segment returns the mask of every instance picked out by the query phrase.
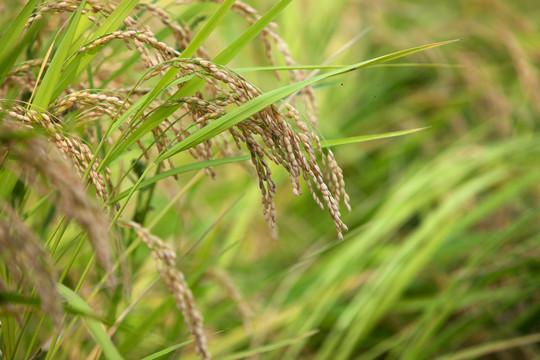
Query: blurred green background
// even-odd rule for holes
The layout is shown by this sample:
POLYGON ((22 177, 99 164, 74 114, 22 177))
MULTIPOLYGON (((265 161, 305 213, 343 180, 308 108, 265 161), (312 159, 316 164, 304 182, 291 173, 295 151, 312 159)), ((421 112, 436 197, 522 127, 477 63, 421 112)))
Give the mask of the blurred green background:
MULTIPOLYGON (((338 243, 330 220, 306 196, 294 199, 284 176, 279 180, 277 199, 279 239, 273 242, 260 215, 256 184, 232 178, 227 185, 227 195, 219 190, 230 169, 220 169, 219 184, 205 181, 207 203, 197 202, 202 207, 196 222, 203 223, 218 203, 224 208, 235 201, 242 192, 246 193, 205 241, 211 252, 224 251, 218 262, 246 296, 246 301, 254 309, 253 336, 233 326, 237 313, 229 308, 229 317, 217 314, 215 320, 224 330, 213 343, 216 354, 295 338, 316 329, 318 333, 279 350, 259 355, 266 359, 434 359, 539 359, 540 321, 540 268, 538 135, 540 93, 538 72, 540 63, 539 32, 540 9, 534 1, 316 1, 294 1, 277 21, 281 33, 299 64, 320 64, 355 37, 357 41, 329 64, 348 64, 425 43, 461 38, 460 42, 411 56, 400 61, 420 64, 414 67, 380 67, 357 71, 316 87, 320 114, 320 134, 328 139, 430 126, 427 130, 404 137, 338 147, 334 151, 343 168, 354 211, 344 218, 350 229, 343 243, 338 243), (456 65, 430 67, 425 64, 456 65)), ((239 67, 267 64, 261 47, 255 44, 250 55, 236 60, 239 67)), ((268 75, 249 72, 246 76, 266 91, 275 87, 268 75)), ((273 3, 261 1, 255 7, 262 12, 273 3)))

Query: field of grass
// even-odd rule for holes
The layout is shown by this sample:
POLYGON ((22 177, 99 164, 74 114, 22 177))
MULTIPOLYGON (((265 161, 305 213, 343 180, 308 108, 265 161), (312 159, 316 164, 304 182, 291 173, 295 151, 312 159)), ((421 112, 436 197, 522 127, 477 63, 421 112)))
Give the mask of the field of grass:
POLYGON ((1 1, 0 7, 0 359, 379 359, 513 359, 540 360, 540 135, 540 23, 540 9, 534 0, 429 2, 425 0, 364 2, 359 0, 147 1, 1 1))

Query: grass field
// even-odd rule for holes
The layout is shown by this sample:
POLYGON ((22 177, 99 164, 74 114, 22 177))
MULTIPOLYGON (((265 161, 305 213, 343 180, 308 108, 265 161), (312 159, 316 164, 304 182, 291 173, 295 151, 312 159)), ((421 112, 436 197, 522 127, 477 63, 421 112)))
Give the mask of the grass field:
POLYGON ((1 359, 389 359, 540 359, 540 167, 540 138, 536 132, 540 119, 540 10, 534 1, 329 1, 157 1, 153 2, 78 0, 51 2, 34 0, 0 2, 0 343, 1 359))

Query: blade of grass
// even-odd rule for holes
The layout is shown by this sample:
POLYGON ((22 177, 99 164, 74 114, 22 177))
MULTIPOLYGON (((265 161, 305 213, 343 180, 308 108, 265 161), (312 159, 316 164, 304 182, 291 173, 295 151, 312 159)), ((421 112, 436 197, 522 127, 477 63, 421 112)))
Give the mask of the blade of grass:
POLYGON ((230 45, 214 58, 213 61, 218 64, 225 65, 233 59, 243 49, 276 17, 284 10, 284 8, 290 4, 292 0, 281 0, 256 22, 250 27, 238 38, 230 45))
MULTIPOLYGON (((100 346, 104 354, 107 359, 118 360, 123 359, 102 326, 101 322, 92 318, 85 316, 81 316, 82 321, 87 328, 94 339, 100 346)), ((57 284, 57 289, 61 296, 65 298, 70 306, 84 314, 93 315, 92 309, 90 307, 85 301, 69 288, 61 284, 57 284)))
MULTIPOLYGON (((417 324, 416 330, 409 333, 410 337, 406 342, 406 347, 396 347, 393 351, 403 359, 411 359, 430 358, 429 348, 433 348, 436 352, 438 348, 433 346, 437 338, 441 340, 441 329, 447 319, 451 316, 453 312, 464 311, 464 306, 456 302, 455 298, 464 298, 466 294, 472 292, 467 273, 472 272, 482 266, 482 262, 491 257, 509 239, 525 237, 519 233, 526 229, 531 229, 531 225, 539 214, 537 210, 526 215, 492 236, 483 236, 481 249, 474 251, 475 255, 463 269, 458 277, 454 278, 441 295, 423 306, 424 312, 417 324)), ((540 173, 533 172, 520 177, 516 173, 517 181, 507 181, 505 187, 494 193, 484 200, 468 213, 466 218, 455 223, 450 240, 446 243, 455 243, 454 239, 466 238, 466 230, 501 208, 506 204, 517 198, 533 184, 537 182, 540 173)), ((448 254, 448 248, 439 250, 448 254)))
MULTIPOLYGON (((383 203, 365 230, 353 237, 349 238, 344 245, 336 250, 335 255, 327 259, 322 275, 316 275, 313 281, 318 286, 308 286, 300 300, 306 309, 303 313, 303 321, 292 328, 290 332, 300 332, 315 327, 337 306, 337 293, 333 298, 330 294, 334 293, 334 285, 347 278, 353 268, 356 272, 365 271, 369 257, 357 255, 373 253, 373 249, 384 245, 385 241, 397 233, 406 221, 417 214, 420 209, 424 208, 450 190, 459 186, 461 182, 475 174, 479 166, 497 166, 501 164, 500 159, 514 158, 526 148, 528 153, 535 153, 539 150, 531 150, 531 142, 521 140, 502 143, 492 148, 480 157, 463 157, 460 153, 455 151, 459 146, 446 152, 429 162, 424 162, 422 166, 413 170, 407 180, 400 185, 388 200, 383 203), (449 168, 448 164, 460 164, 449 168), (308 299, 318 299, 312 302, 308 299)), ((283 359, 295 359, 301 351, 303 343, 295 346, 284 355, 283 359)))
POLYGON ((289 95, 305 87, 325 79, 370 66, 436 47, 459 41, 453 40, 429 44, 400 51, 375 58, 324 74, 265 93, 234 109, 198 131, 186 138, 155 160, 158 162, 162 161, 180 152, 188 149, 213 137, 237 124, 259 111, 267 107, 289 95))
POLYGON ((506 340, 494 342, 471 348, 460 351, 454 354, 444 355, 436 359, 438 360, 454 360, 477 359, 484 356, 517 347, 529 345, 535 343, 540 342, 540 333, 524 336, 506 340))
POLYGON ((173 345, 153 354, 152 354, 141 359, 142 360, 153 360, 168 354, 191 343, 193 342, 193 340, 189 340, 187 341, 173 345))
MULTIPOLYGON (((48 106, 54 89, 61 74, 64 63, 69 55, 69 48, 70 48, 80 20, 82 12, 86 4, 86 0, 83 0, 80 4, 78 10, 72 15, 67 27, 65 30, 56 52, 52 59, 50 64, 39 86, 37 86, 37 90, 33 99, 32 105, 45 110, 48 106)), ((51 44, 51 49, 55 43, 51 44)))
MULTIPOLYGON (((135 190, 142 189, 159 181, 165 178, 191 171, 197 170, 208 167, 249 160, 252 157, 249 155, 244 155, 242 156, 212 160, 181 166, 161 173, 155 176, 149 178, 143 181, 135 187, 135 190)), ((401 136, 420 131, 430 127, 427 127, 414 129, 380 134, 378 134, 328 140, 320 144, 322 148, 326 148, 336 146, 375 140, 394 137, 401 136)), ((134 189, 131 187, 109 200, 109 203, 113 203, 122 199, 129 195, 134 189)))
MULTIPOLYGON (((472 306, 478 305, 478 299, 471 303, 455 300, 460 299, 464 300, 477 289, 473 288, 475 284, 467 274, 472 274, 502 247, 508 239, 518 238, 523 229, 530 229, 538 215, 538 210, 526 215, 504 230, 482 240, 482 246, 480 250, 476 250, 477 256, 472 257, 459 276, 454 278, 444 291, 439 296, 423 306, 423 314, 416 326, 405 343, 406 347, 401 347, 393 349, 395 353, 399 353, 400 359, 425 359, 433 357, 433 353, 439 350, 441 345, 436 343, 444 339, 443 333, 450 331, 449 327, 445 327, 445 321, 454 314, 465 311, 472 306)), ((481 288, 479 293, 486 297, 490 302, 494 301, 495 295, 481 288)), ((501 292, 504 296, 509 293, 516 294, 520 291, 511 291, 503 288, 501 292)), ((523 189, 521 185, 516 188, 512 185, 508 185, 512 193, 519 189, 523 189)), ((486 204, 482 204, 481 207, 490 207, 490 201, 486 204)), ((467 235, 458 233, 454 236, 463 237, 467 235)), ((498 193, 493 196, 498 199, 498 193)), ((499 208, 495 207, 493 211, 499 208)))
POLYGON ((39 297, 29 297, 19 294, 12 292, 0 292, 0 303, 3 307, 7 304, 20 304, 38 306, 42 303, 39 297))
POLYGON ((353 137, 341 138, 337 139, 325 140, 321 142, 321 147, 332 147, 341 145, 357 143, 362 142, 382 139, 401 136, 424 130, 431 127, 422 127, 424 128, 419 128, 407 130, 391 132, 379 134, 358 136, 353 137))
MULTIPOLYGON (((57 83, 52 95, 53 99, 57 97, 73 82, 99 52, 99 47, 94 48, 96 49, 77 54, 73 57, 71 59, 58 79, 57 83)), ((103 23, 95 32, 93 38, 94 40, 108 33, 115 31, 120 26, 131 11, 137 4, 139 0, 123 0, 103 23)))
MULTIPOLYGON (((263 30, 292 0, 281 0, 254 24, 249 28, 236 40, 213 59, 214 63, 225 65, 229 62, 263 30)), ((166 108, 160 107, 146 120, 142 126, 138 128, 125 140, 116 143, 111 152, 106 155, 102 162, 101 167, 105 166, 111 161, 116 158, 139 139, 160 123, 164 119, 174 113, 180 105, 172 106, 166 108)), ((169 99, 179 98, 192 95, 202 87, 205 82, 203 79, 193 78, 174 94, 169 99)), ((131 109, 140 109, 134 118, 138 117, 149 103, 158 95, 153 92, 139 100, 136 104, 132 105, 131 109)), ((168 77, 169 72, 166 73, 167 78, 160 81, 156 87, 156 91, 161 91, 163 86, 165 86, 171 82, 173 78, 168 77)), ((115 122, 119 124, 125 123, 132 112, 125 114, 115 122)), ((188 57, 189 52, 184 51, 181 57, 188 57)), ((174 71, 173 68, 168 71, 174 71)))
MULTIPOLYGON (((203 27, 197 34, 182 53, 179 58, 191 58, 202 45, 203 43, 222 20, 232 6, 235 2, 235 0, 227 0, 221 5, 203 27)), ((142 113, 157 96, 173 81, 180 70, 180 68, 170 67, 168 71, 162 76, 151 92, 146 95, 131 107, 130 112, 123 115, 117 122, 120 124, 126 121, 128 117, 136 110, 137 111, 133 118, 135 119, 139 118, 142 113)), ((145 133, 151 129, 146 126, 138 128, 132 136, 141 136, 137 133, 145 133)))
POLYGON ((352 353, 355 344, 367 334, 386 311, 393 304, 409 282, 420 270, 447 237, 452 228, 454 216, 471 197, 492 186, 507 176, 508 169, 496 169, 464 184, 453 192, 451 199, 447 201, 425 219, 420 227, 395 254, 379 267, 378 274, 373 276, 358 294, 350 303, 349 307, 342 313, 333 331, 328 337, 318 355, 323 358, 339 346, 339 355, 336 359, 345 359, 352 353))
MULTIPOLYGON (((331 70, 340 69, 345 67, 348 65, 297 65, 293 66, 271 66, 251 67, 239 68, 231 69, 238 73, 243 73, 261 71, 279 71, 302 70, 331 70)), ((393 64, 377 64, 370 67, 381 67, 385 68, 392 67, 426 67, 449 68, 460 68, 464 65, 456 64, 434 63, 397 63, 393 64)))
POLYGON ((281 341, 254 349, 243 351, 230 355, 226 356, 216 357, 216 359, 223 360, 231 360, 242 359, 246 358, 271 351, 273 351, 295 343, 299 341, 310 337, 319 332, 317 330, 313 330, 309 332, 294 338, 281 341))
POLYGON ((28 19, 31 15, 38 1, 39 0, 29 0, 22 10, 13 21, 0 40, 0 83, 2 83, 7 73, 17 58, 18 53, 13 52, 15 43, 20 36, 28 19))
POLYGON ((130 194, 133 190, 133 188, 137 189, 141 189, 167 177, 169 177, 191 171, 202 169, 208 167, 221 165, 231 163, 244 161, 248 160, 252 157, 249 155, 244 155, 242 156, 212 160, 194 163, 182 166, 177 167, 171 170, 165 171, 143 181, 137 185, 129 188, 118 195, 108 202, 113 203, 124 198, 130 194))

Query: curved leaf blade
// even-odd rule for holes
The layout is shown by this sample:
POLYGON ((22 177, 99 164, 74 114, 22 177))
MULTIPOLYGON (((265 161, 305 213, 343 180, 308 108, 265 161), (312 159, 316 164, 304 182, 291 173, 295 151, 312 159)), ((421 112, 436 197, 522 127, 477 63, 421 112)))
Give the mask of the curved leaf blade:
MULTIPOLYGON (((282 0, 251 26, 235 41, 213 59, 214 63, 225 65, 230 61, 262 31, 292 0, 282 0)), ((166 108, 160 107, 147 119, 141 127, 137 129, 126 139, 120 143, 116 144, 110 153, 104 158, 101 166, 105 166, 111 161, 117 157, 125 150, 148 132, 155 127, 165 118, 174 113, 180 105, 166 108)), ((143 109, 167 86, 173 81, 174 77, 179 69, 171 68, 159 82, 153 91, 140 100, 129 109, 133 111, 134 108, 143 109)), ((172 99, 190 96, 194 94, 204 85, 205 81, 196 77, 189 81, 168 99, 172 99)), ((128 118, 129 114, 125 114, 116 122, 119 124, 124 123, 128 118)), ((183 51, 182 57, 191 57, 190 52, 183 51)), ((134 118, 136 118, 142 113, 141 109, 134 118)))
POLYGON ((109 201, 109 203, 113 203, 126 197, 132 192, 143 188, 153 184, 165 178, 191 171, 199 170, 208 167, 249 160, 252 157, 249 155, 244 155, 242 156, 212 160, 194 163, 174 168, 144 180, 124 191, 109 201))
POLYGON ((424 128, 419 128, 400 131, 390 132, 380 134, 368 135, 357 136, 351 137, 326 140, 321 141, 321 147, 332 147, 336 146, 356 143, 382 139, 401 136, 413 133, 424 130, 431 127, 422 127, 424 128))
POLYGON ((15 49, 15 43, 23 31, 26 23, 33 11, 38 1, 39 0, 30 0, 28 2, 10 25, 0 40, 0 83, 1 83, 17 57, 13 50, 15 49))
POLYGON ((460 40, 453 40, 424 45, 396 52, 375 58, 323 74, 314 77, 303 81, 285 86, 263 94, 236 108, 189 136, 156 159, 157 162, 163 161, 180 152, 188 149, 209 139, 241 122, 250 116, 305 87, 322 80, 356 70, 392 60, 418 52, 455 42, 460 40))
MULTIPOLYGON (((94 339, 100 346, 103 353, 107 359, 116 360, 122 360, 123 358, 118 351, 102 326, 101 322, 91 317, 81 316, 82 321, 94 339)), ((60 295, 66 299, 69 305, 83 314, 93 315, 93 312, 90 306, 77 294, 63 284, 57 284, 57 289, 60 295)))

